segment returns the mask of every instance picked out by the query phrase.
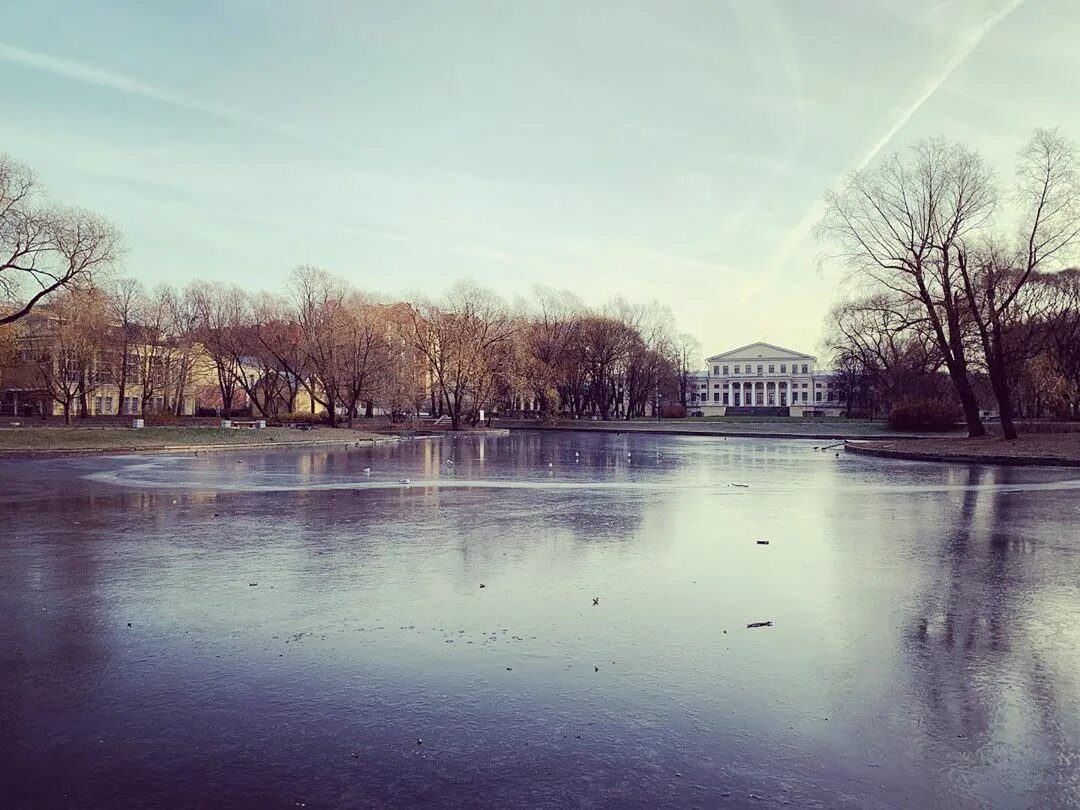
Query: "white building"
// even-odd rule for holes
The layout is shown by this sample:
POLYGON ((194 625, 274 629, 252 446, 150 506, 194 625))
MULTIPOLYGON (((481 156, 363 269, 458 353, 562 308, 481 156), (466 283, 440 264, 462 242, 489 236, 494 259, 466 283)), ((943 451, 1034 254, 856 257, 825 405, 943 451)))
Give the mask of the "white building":
POLYGON ((818 369, 814 356, 762 342, 757 342, 707 358, 707 370, 693 375, 689 382, 688 410, 691 415, 710 416, 739 415, 841 415, 844 411, 840 387, 834 384, 833 374, 818 369))

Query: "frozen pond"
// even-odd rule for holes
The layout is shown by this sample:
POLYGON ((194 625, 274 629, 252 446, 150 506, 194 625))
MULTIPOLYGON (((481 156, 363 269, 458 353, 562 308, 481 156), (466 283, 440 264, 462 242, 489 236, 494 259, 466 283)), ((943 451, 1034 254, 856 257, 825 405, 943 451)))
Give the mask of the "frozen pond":
POLYGON ((417 441, 390 447, 158 457, 0 461, 0 783, 5 806, 546 807, 1052 808, 1080 805, 1080 471, 931 465, 846 456, 814 448, 828 442, 519 432, 511 436, 417 441))

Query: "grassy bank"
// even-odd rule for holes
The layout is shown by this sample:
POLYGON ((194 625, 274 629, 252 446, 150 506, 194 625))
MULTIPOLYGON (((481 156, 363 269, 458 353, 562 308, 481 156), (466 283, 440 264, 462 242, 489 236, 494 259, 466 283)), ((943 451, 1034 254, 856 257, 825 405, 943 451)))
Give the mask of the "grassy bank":
POLYGON ((211 427, 149 427, 138 430, 119 427, 20 427, 0 430, 0 454, 30 454, 150 451, 156 450, 221 449, 236 447, 307 445, 346 443, 362 441, 391 440, 386 436, 361 430, 321 428, 307 431, 287 428, 268 428, 260 430, 226 429, 211 427))
POLYGON ((916 441, 900 439, 852 442, 846 448, 852 452, 899 459, 1032 466, 1080 466, 1080 432, 1057 434, 1036 434, 1022 435, 1016 440, 988 437, 975 439, 947 437, 926 438, 916 441))

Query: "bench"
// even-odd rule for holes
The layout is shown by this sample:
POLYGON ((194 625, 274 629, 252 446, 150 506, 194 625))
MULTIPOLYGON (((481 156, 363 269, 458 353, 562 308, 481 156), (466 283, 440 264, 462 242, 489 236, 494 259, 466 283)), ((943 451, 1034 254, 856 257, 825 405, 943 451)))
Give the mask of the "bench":
POLYGON ((266 426, 266 420, 235 420, 223 419, 220 426, 224 429, 264 429, 266 426))

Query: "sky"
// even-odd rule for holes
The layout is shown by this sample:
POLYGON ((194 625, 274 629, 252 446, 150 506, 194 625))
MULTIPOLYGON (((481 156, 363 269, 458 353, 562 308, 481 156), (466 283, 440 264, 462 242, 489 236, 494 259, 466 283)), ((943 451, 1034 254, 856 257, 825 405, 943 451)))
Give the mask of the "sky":
POLYGON ((192 0, 185 2, 6 0, 0 6, 0 150, 31 166, 56 200, 99 211, 124 233, 123 271, 150 284, 210 279, 275 290, 297 264, 317 265, 384 295, 436 294, 458 279, 470 278, 509 299, 527 299, 537 283, 570 290, 592 305, 619 294, 633 302, 657 301, 672 308, 679 328, 700 340, 703 357, 761 339, 808 353, 819 350, 827 309, 845 287, 845 275, 813 233, 824 193, 850 172, 930 135, 962 140, 982 153, 1007 183, 1019 150, 1037 126, 1057 126, 1080 141, 1080 4, 1075 0, 734 0, 727 2, 471 2, 192 0))

